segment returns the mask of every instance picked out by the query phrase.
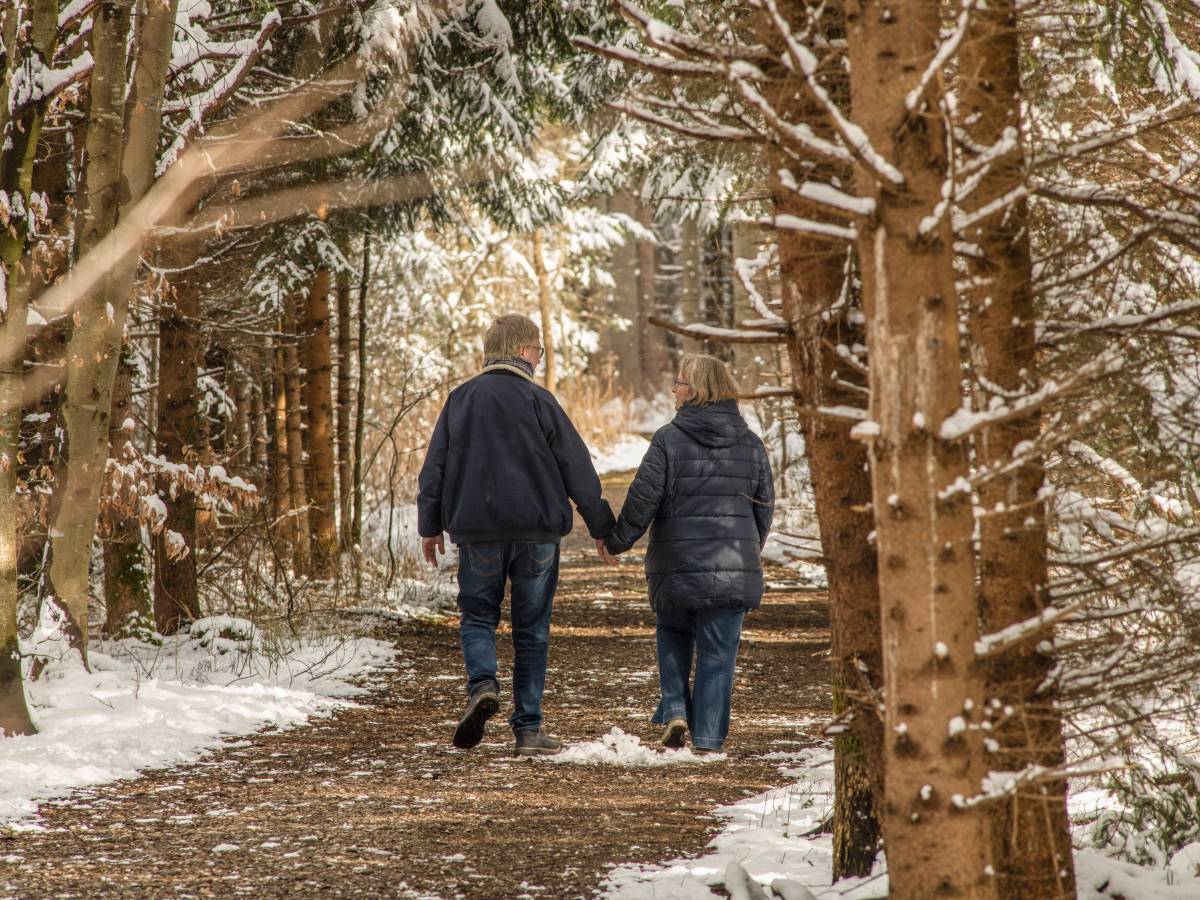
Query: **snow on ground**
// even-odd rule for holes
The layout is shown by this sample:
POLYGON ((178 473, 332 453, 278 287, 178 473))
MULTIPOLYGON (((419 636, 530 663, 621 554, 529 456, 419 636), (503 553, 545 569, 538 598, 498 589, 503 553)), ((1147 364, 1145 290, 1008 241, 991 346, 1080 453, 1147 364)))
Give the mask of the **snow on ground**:
POLYGON ((545 762, 569 764, 592 764, 597 763, 625 767, 653 767, 669 765, 719 762, 727 758, 725 754, 706 754, 698 755, 688 748, 676 750, 643 745, 639 737, 627 733, 618 727, 613 727, 610 732, 596 741, 571 744, 558 755, 543 758, 545 762))
POLYGON ((782 565, 796 572, 797 579, 814 588, 826 589, 828 585, 824 566, 821 560, 821 552, 819 539, 793 535, 772 530, 762 551, 762 559, 782 565))
POLYGON ((196 621, 189 633, 157 643, 132 639, 93 642, 89 656, 92 672, 84 670, 76 653, 66 651, 59 620, 48 609, 24 651, 48 662, 37 680, 27 681, 28 695, 38 734, 0 739, 0 824, 15 828, 38 827, 29 822, 42 802, 80 788, 137 776, 140 771, 193 761, 222 746, 226 738, 250 734, 266 726, 289 728, 328 714, 367 690, 356 682, 393 664, 396 652, 390 644, 370 639, 327 638, 285 639, 261 633, 247 620, 224 616, 196 621))
POLYGON ((591 447, 591 458, 598 474, 603 475, 610 473, 636 470, 650 445, 649 440, 637 435, 626 434, 614 445, 603 452, 591 447))
POLYGON ((709 845, 709 852, 694 859, 677 859, 657 866, 623 865, 611 869, 602 886, 604 897, 626 900, 695 900, 720 896, 710 889, 724 884, 726 869, 731 862, 737 862, 764 887, 779 879, 787 879, 805 886, 819 897, 869 898, 886 896, 888 885, 880 863, 870 878, 842 880, 835 889, 831 885, 832 838, 827 834, 810 834, 818 828, 832 804, 833 784, 832 753, 826 748, 770 754, 781 762, 780 775, 795 779, 791 784, 713 811, 726 824, 723 830, 709 845))
MULTIPOLYGON (((724 829, 708 845, 708 852, 693 859, 677 859, 658 865, 625 864, 612 867, 602 885, 603 897, 619 900, 703 900, 720 896, 711 889, 725 884, 727 870, 732 862, 740 865, 764 890, 768 897, 788 897, 779 881, 802 885, 816 897, 852 900, 887 897, 888 889, 885 860, 879 859, 870 877, 845 879, 832 883, 832 835, 814 832, 828 814, 833 798, 833 759, 829 748, 812 748, 793 753, 770 753, 766 758, 781 760, 780 775, 793 780, 790 784, 713 811, 725 823, 724 829), (776 892, 768 890, 773 883, 779 885, 776 892)), ((1079 900, 1193 900, 1200 895, 1200 841, 1178 851, 1167 867, 1157 869, 1124 863, 1092 850, 1076 850, 1075 862, 1079 900)))

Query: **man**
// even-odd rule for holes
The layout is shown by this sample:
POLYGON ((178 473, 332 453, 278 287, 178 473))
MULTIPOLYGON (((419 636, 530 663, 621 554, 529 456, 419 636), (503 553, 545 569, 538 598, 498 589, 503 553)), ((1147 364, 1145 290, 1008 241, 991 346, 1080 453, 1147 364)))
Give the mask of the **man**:
POLYGON ((575 502, 602 559, 615 563, 603 545, 615 522, 586 447, 554 396, 532 379, 544 351, 537 326, 525 316, 509 315, 499 318, 485 333, 483 371, 451 392, 435 426, 419 478, 418 528, 426 561, 437 566, 437 553, 444 553, 443 530, 460 549, 458 603, 461 613, 460 638, 468 679, 468 703, 453 737, 454 746, 467 749, 480 743, 487 720, 500 709, 495 638, 506 581, 512 583, 511 610, 514 653, 512 726, 518 755, 554 754, 561 750, 561 742, 542 731, 542 700, 547 662, 551 609, 558 578, 560 541, 573 527, 568 497, 575 502))

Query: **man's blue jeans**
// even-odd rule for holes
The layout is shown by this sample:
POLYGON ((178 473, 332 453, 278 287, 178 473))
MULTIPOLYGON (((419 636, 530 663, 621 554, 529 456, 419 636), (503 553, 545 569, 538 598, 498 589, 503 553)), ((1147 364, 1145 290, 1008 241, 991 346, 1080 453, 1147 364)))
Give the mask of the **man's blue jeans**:
POLYGON ((495 636, 500 617, 506 581, 511 582, 511 612, 514 655, 513 688, 514 710, 509 722, 514 730, 540 728, 542 721, 541 705, 547 666, 551 610, 558 579, 559 547, 557 543, 488 542, 459 545, 458 604, 461 612, 460 635, 470 694, 482 686, 490 684, 499 690, 495 636))
POLYGON ((687 720, 694 748, 719 750, 728 734, 735 663, 745 611, 741 609, 706 609, 697 611, 675 610, 656 613, 656 634, 661 700, 653 718, 654 723, 664 724, 674 718, 683 718, 687 720), (693 656, 696 664, 694 686, 690 685, 693 656))

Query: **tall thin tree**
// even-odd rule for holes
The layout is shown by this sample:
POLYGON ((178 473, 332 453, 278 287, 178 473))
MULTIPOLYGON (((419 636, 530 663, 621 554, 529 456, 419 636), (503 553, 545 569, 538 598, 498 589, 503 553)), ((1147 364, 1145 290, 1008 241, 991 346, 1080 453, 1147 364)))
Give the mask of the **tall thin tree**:
MULTIPOLYGON (((1029 215, 1026 201, 1004 202, 1027 181, 1021 122, 1020 36, 1015 0, 991 0, 971 11, 957 66, 960 126, 969 140, 962 141, 965 162, 987 163, 974 189, 963 203, 963 214, 974 221, 962 235, 969 250, 964 256, 973 364, 976 371, 975 407, 981 411, 1037 389, 1039 382, 1029 215), (1006 146, 1007 152, 988 161, 978 159, 983 151, 1006 146), (999 211, 977 217, 991 205, 999 211)), ((980 484, 979 604, 983 630, 993 633, 1038 615, 1048 606, 1046 513, 1041 493, 1044 481, 1043 459, 1017 453, 1019 445, 1033 446, 1041 432, 1040 408, 1035 408, 982 429, 973 440, 977 468, 998 472, 980 484)), ((1075 888, 1065 780, 1033 785, 996 804, 995 857, 1000 896, 1013 900, 1033 896, 1073 896, 1075 888)), ((1011 648, 989 660, 986 695, 1013 711, 992 729, 1001 750, 990 759, 993 769, 1019 772, 1035 765, 1054 771, 1066 762, 1062 721, 1052 696, 1044 692, 1054 660, 1050 641, 1035 647, 1011 648)))
POLYGON ((869 439, 882 607, 886 772, 881 822, 888 854, 890 887, 895 897, 994 896, 991 821, 983 808, 965 802, 979 791, 986 769, 979 721, 984 687, 973 657, 977 634, 972 544, 974 524, 965 448, 941 437, 940 424, 961 407, 961 369, 953 242, 949 218, 929 219, 940 203, 949 165, 942 119, 945 110, 940 77, 924 77, 934 62, 941 25, 938 5, 916 0, 847 2, 846 8, 851 101, 859 131, 841 126, 856 154, 858 194, 872 199, 872 214, 857 229, 870 357, 870 423, 856 434, 869 439))

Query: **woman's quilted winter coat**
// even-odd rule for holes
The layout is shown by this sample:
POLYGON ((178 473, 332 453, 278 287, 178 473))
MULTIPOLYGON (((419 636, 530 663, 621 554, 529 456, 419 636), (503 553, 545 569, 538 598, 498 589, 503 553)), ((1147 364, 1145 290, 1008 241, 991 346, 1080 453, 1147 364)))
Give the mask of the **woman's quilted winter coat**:
POLYGON ((733 400, 701 406, 684 405, 671 423, 658 430, 637 472, 607 546, 614 554, 626 551, 650 528, 645 570, 653 609, 758 608, 764 588, 760 554, 771 524, 774 501, 771 467, 761 440, 749 430, 733 400))

